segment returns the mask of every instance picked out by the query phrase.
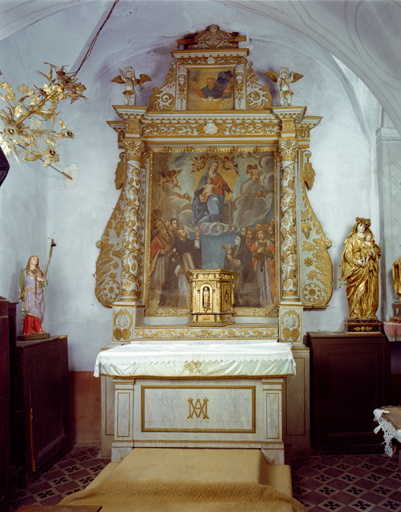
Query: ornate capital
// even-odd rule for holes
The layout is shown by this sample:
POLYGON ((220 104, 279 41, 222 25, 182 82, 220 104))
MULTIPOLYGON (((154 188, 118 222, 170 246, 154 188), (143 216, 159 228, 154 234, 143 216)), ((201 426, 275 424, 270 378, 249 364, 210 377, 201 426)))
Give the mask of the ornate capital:
POLYGON ((145 143, 141 140, 133 140, 125 139, 124 142, 125 151, 127 156, 127 161, 133 161, 142 162, 143 154, 145 150, 145 143))
POLYGON ((297 156, 298 146, 298 142, 294 139, 284 139, 279 141, 279 148, 282 161, 295 161, 297 156))

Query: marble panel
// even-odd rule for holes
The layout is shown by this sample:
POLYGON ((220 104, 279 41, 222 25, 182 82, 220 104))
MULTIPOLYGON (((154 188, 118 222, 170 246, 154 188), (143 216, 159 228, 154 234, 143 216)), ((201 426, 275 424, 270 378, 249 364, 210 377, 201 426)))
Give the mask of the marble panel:
POLYGON ((208 385, 195 386, 191 385, 168 386, 163 384, 159 386, 151 386, 145 385, 141 386, 142 411, 141 426, 141 432, 188 432, 192 431, 207 432, 255 433, 256 426, 255 421, 255 405, 256 385, 242 386, 234 385, 230 386, 208 385))

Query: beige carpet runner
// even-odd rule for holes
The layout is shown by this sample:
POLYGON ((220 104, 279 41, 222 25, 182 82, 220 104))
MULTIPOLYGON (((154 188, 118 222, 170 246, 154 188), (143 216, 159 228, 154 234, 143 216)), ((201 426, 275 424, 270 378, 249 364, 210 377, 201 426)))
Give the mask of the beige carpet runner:
POLYGON ((260 450, 136 448, 119 464, 110 463, 87 488, 65 498, 59 505, 99 505, 103 507, 101 512, 213 512, 272 511, 279 512, 305 511, 309 510, 292 497, 291 478, 290 467, 285 465, 268 465, 260 450))

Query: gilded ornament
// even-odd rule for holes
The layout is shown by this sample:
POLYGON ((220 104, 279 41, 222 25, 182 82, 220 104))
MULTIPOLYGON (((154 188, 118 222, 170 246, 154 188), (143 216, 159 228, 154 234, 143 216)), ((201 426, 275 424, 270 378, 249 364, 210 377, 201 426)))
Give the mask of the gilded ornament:
MULTIPOLYGON (((318 307, 325 307, 329 302, 333 293, 333 269, 331 260, 328 250, 331 246, 331 241, 326 237, 320 224, 310 204, 306 189, 306 184, 305 171, 301 164, 301 233, 302 251, 305 257, 304 263, 309 269, 307 273, 302 268, 304 286, 302 292, 302 300, 305 306, 318 307), (312 266, 314 271, 309 271, 312 266)), ((309 189, 313 185, 312 176, 314 181, 315 171, 309 178, 309 189)), ((309 161, 310 151, 304 153, 309 161)))
POLYGON ((399 298, 399 302, 401 302, 401 256, 399 256, 394 262, 392 266, 393 283, 394 289, 396 292, 399 298))
POLYGON ((236 43, 234 37, 230 34, 226 32, 222 31, 218 25, 212 24, 204 31, 200 32, 195 36, 194 40, 194 44, 189 45, 189 49, 205 49, 228 48, 237 48, 239 43, 236 43))
MULTIPOLYGON (((6 103, 8 112, 0 108, 0 118, 3 122, 4 126, 0 139, 4 151, 6 155, 12 152, 17 160, 19 156, 26 161, 44 160, 44 167, 48 166, 59 161, 59 156, 56 147, 63 138, 74 138, 74 134, 68 129, 63 121, 59 120, 60 131, 53 130, 55 120, 58 115, 57 108, 59 102, 69 98, 72 103, 78 100, 87 99, 83 93, 87 88, 76 80, 76 73, 67 73, 64 65, 60 68, 46 62, 51 67, 47 75, 38 71, 48 82, 40 88, 36 86, 30 87, 24 84, 16 88, 22 95, 18 100, 11 85, 7 82, 0 82, 0 88, 4 90, 4 94, 0 94, 0 100, 6 103), (46 122, 50 122, 50 127, 46 128, 46 122), (30 124, 24 124, 29 118, 30 124), (46 148, 42 147, 44 142, 46 148)), ((56 170, 71 179, 66 173, 56 170)))
POLYGON ((263 110, 267 109, 271 106, 272 102, 272 98, 269 89, 269 85, 261 85, 252 67, 253 63, 250 61, 246 61, 246 86, 247 96, 246 101, 248 110, 263 110))
POLYGON ((294 139, 284 139, 279 142, 280 153, 283 161, 288 160, 290 160, 295 161, 296 159, 298 148, 298 142, 294 139))
POLYGON ((160 111, 173 110, 175 106, 176 86, 175 87, 176 78, 177 62, 171 62, 169 71, 166 77, 166 81, 165 85, 161 88, 154 88, 150 100, 150 106, 152 110, 160 111))

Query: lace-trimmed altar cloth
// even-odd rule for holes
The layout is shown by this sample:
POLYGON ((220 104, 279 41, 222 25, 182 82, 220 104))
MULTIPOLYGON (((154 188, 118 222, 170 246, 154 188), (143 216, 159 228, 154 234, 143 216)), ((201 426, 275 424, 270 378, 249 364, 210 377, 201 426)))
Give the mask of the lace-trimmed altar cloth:
POLYGON ((94 376, 104 375, 118 377, 175 378, 190 377, 194 378, 239 377, 263 378, 274 376, 285 376, 295 374, 295 362, 291 349, 291 343, 280 343, 275 341, 263 342, 256 342, 230 345, 226 343, 214 343, 198 345, 178 343, 148 344, 132 343, 100 352, 96 360, 94 372, 94 376))
MULTIPOLYGON (((393 457, 393 449, 392 440, 395 439, 401 442, 401 406, 389 406, 374 410, 374 415, 375 419, 380 425, 374 429, 375 434, 381 430, 383 431, 383 435, 385 446, 385 452, 389 457, 393 457)), ((401 451, 399 457, 400 468, 401 466, 401 451)))

